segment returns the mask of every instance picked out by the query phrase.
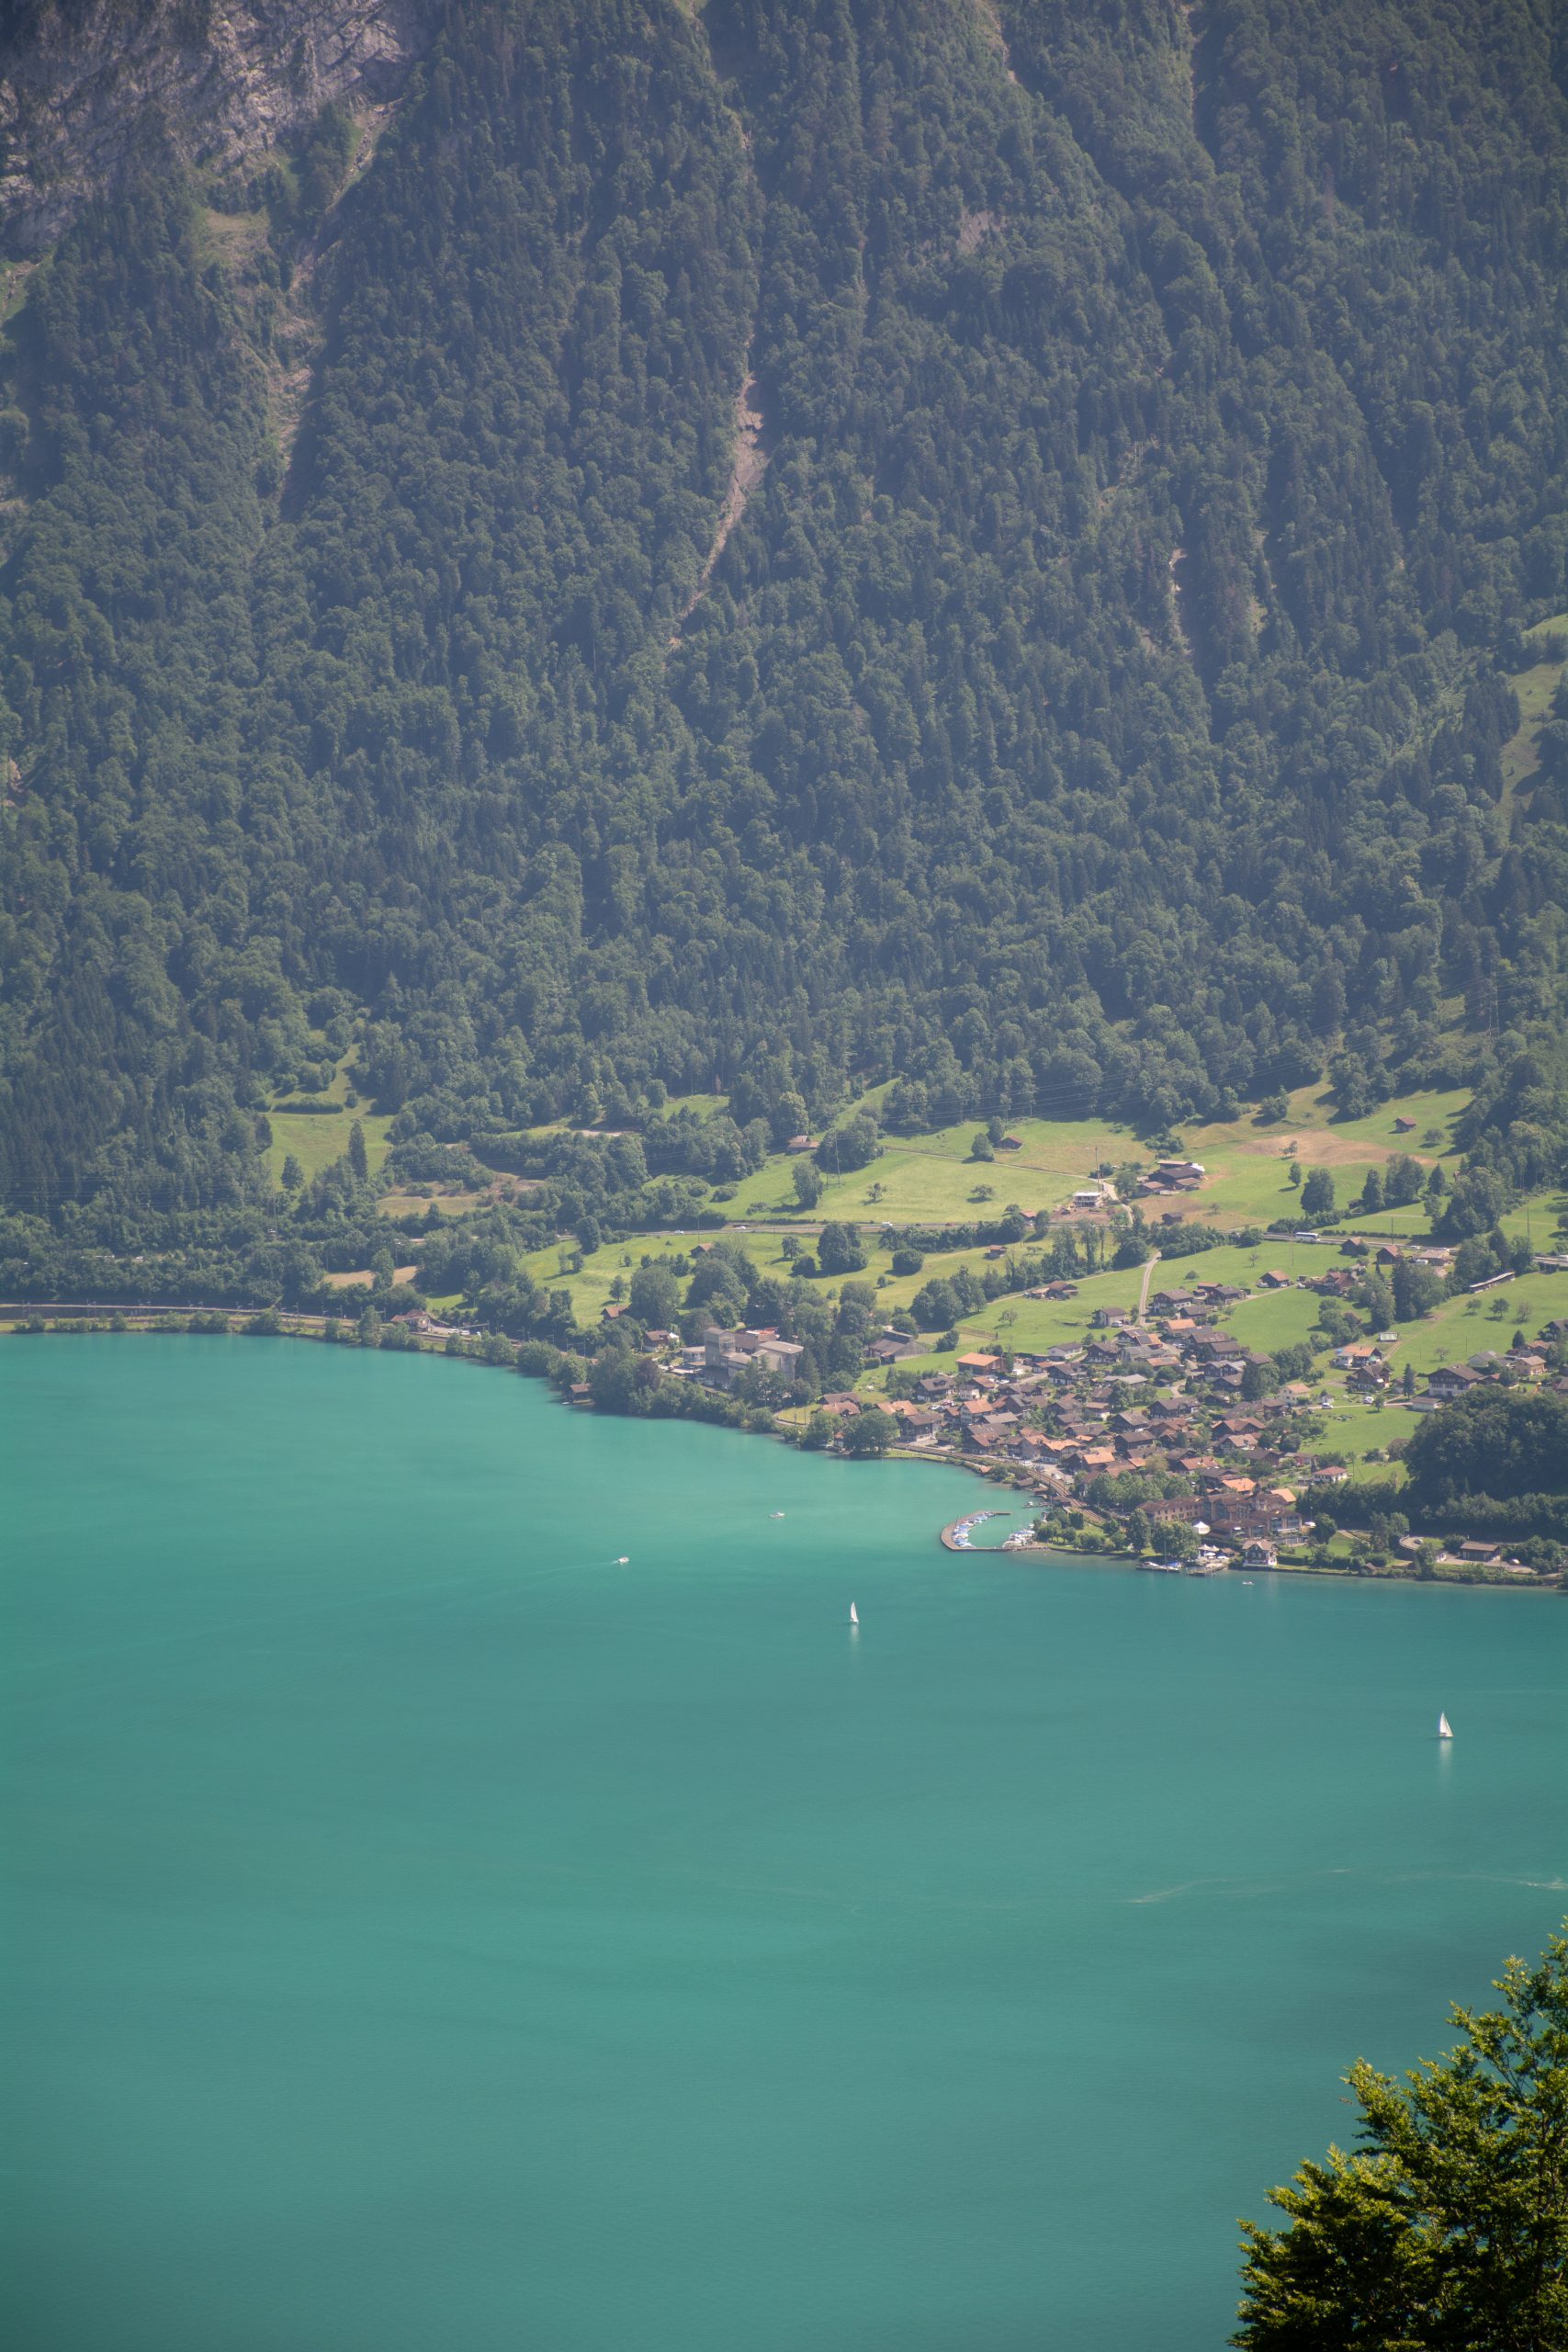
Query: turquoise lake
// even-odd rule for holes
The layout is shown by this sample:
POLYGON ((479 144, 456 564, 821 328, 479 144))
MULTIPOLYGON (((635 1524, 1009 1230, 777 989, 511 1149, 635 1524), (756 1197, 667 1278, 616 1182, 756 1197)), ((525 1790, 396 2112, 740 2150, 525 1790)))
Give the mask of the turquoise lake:
POLYGON ((725 1432, 570 1414, 536 1384, 443 1361, 263 1340, 103 1336, 0 1344, 5 1498, 0 1867, 4 1874, 4 2338, 28 2352, 1216 2352, 1233 2324, 1236 2217, 1350 2124, 1338 2075, 1358 2053, 1393 2069, 1445 2044, 1447 2003, 1482 1998, 1508 1952, 1534 1953, 1568 1911, 1568 1602, 1557 1597, 1235 1577, 1201 1581, 938 1548, 937 1529, 987 1498, 975 1479, 934 1465, 835 1464, 725 1432))

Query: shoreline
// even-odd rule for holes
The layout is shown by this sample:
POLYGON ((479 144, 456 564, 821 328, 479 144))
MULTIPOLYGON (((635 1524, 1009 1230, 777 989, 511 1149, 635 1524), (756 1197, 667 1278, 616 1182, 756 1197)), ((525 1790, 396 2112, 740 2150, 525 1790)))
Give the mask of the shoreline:
MULTIPOLYGON (((357 1348, 357 1338, 325 1340, 329 1321, 351 1333, 350 1320, 311 1312, 201 1306, 83 1304, 49 1306, 0 1302, 0 1340, 63 1337, 75 1330, 89 1336, 144 1337, 163 1330, 172 1337, 282 1338, 357 1348), (171 1317, 224 1317, 229 1328, 221 1331, 168 1329, 171 1317), (28 1329, 31 1319, 53 1316, 54 1329, 28 1329)), ((1271 1567, 1253 1566, 1250 1575, 1316 1577, 1333 1583, 1431 1585, 1437 1588, 1564 1593, 1565 1580, 1466 1573, 1426 1577, 1392 1567, 1359 1577, 1345 1569, 1279 1561, 1271 1567)), ((1118 1548, 1087 1553, 1047 1537, 1010 1547, 958 1542, 959 1532, 989 1518, 1009 1515, 1006 1506, 965 1513, 939 1531, 936 1541, 946 1551, 1020 1558, 1058 1552, 1078 1563, 1141 1568, 1144 1555, 1118 1548)), ((467 1334, 455 1345, 454 1335, 433 1340, 412 1333, 395 1353, 419 1353, 550 1383, 547 1372, 523 1369, 510 1340, 506 1358, 491 1358, 479 1351, 489 1335, 467 1334)), ((892 1447, 879 1459, 931 1463, 976 1476, 996 1491, 1023 1496, 993 1461, 967 1461, 904 1447, 892 1447)), ((800 1452, 799 1440, 777 1425, 768 1430, 737 1428, 735 1434, 762 1436, 800 1452)), ((1217 1574, 1235 1575, 1243 1564, 1239 1562, 1217 1574)), ((605 1419, 626 1418, 607 1412, 605 1419)))

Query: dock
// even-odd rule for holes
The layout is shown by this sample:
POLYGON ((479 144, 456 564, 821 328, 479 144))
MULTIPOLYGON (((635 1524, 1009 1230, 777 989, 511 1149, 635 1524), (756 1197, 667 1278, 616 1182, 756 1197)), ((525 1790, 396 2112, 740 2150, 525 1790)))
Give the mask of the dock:
POLYGON ((1009 1515, 1001 1510, 985 1510, 970 1513, 942 1529, 940 1538, 942 1544, 950 1551, 972 1550, 976 1548, 970 1540, 971 1531, 983 1522, 1009 1515))

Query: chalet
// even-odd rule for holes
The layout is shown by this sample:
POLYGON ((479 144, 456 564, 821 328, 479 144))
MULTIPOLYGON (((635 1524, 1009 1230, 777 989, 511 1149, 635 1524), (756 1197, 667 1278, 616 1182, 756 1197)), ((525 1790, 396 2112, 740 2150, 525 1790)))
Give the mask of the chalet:
POLYGON ((785 1148, 788 1154, 800 1155, 813 1152, 819 1148, 819 1140, 807 1135, 798 1135, 789 1138, 785 1148))
POLYGON ((1052 1440, 1038 1430, 1020 1430, 1014 1433, 1010 1449, 1014 1457, 1036 1466, 1055 1469, 1059 1466, 1061 1441, 1052 1440))
POLYGON ((1095 1309, 1091 1317, 1091 1326, 1096 1329, 1108 1329, 1118 1328, 1129 1322, 1128 1311, 1122 1308, 1102 1306, 1095 1309))
POLYGON ((1013 1134, 1006 1134, 997 1140, 995 1148, 999 1151, 1014 1152, 1022 1148, 1022 1139, 1013 1134))
POLYGON ((1260 1279, 1260 1287, 1271 1291, 1278 1291, 1291 1286, 1291 1277, 1276 1270, 1270 1270, 1264 1272, 1260 1279))
POLYGON ((1393 1125, 1395 1134, 1404 1135, 1415 1132, 1416 1122, 1408 1116, 1401 1115, 1394 1118, 1393 1125))
POLYGON ((1187 1352, 1199 1365, 1215 1363, 1235 1352, 1236 1343, 1224 1333, 1197 1331, 1186 1340, 1187 1352))
POLYGON ((1438 1369, 1428 1376, 1427 1393, 1440 1402, 1450 1401, 1465 1394, 1482 1380, 1483 1374, 1468 1365, 1448 1365, 1438 1369))
POLYGON ((898 1420, 901 1434, 912 1443, 933 1438, 940 1426, 939 1417, 930 1409, 905 1400, 893 1402, 886 1409, 898 1420))
POLYGON ((875 1365, 890 1364, 908 1355, 922 1351, 922 1342, 919 1338, 888 1326, 870 1342, 865 1351, 867 1361, 875 1365))
POLYGON ((1203 1164, 1182 1159, 1162 1159, 1156 1162, 1156 1173, 1167 1181, 1179 1184, 1190 1182, 1196 1185, 1207 1172, 1203 1164))
POLYGON ((1240 1555, 1242 1566, 1257 1568, 1277 1568, 1278 1555, 1275 1547, 1266 1540, 1259 1538, 1251 1538, 1244 1544, 1240 1555))
POLYGON ((971 1420, 964 1429, 962 1443, 965 1451, 990 1454, 1001 1451, 1010 1441, 1014 1425, 1010 1418, 971 1420))

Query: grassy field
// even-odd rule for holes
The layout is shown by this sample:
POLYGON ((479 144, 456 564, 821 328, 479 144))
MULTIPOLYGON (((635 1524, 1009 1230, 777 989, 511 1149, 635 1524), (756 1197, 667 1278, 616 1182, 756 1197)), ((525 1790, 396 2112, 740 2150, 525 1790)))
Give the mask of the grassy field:
MULTIPOLYGON (((1551 660, 1539 659, 1511 680, 1520 707, 1520 727, 1501 752, 1506 793, 1509 795, 1529 781, 1539 764, 1539 736, 1541 723, 1549 716, 1552 698, 1565 671, 1562 657, 1551 660)), ((1568 638, 1568 613, 1550 618, 1526 633, 1526 641, 1534 652, 1542 650, 1543 640, 1551 636, 1568 638)))
MULTIPOLYGON (((1292 1215, 1298 1195, 1287 1174, 1293 1158, 1303 1170, 1325 1167, 1334 1177, 1337 1204, 1343 1210, 1359 1195, 1368 1170, 1406 1152, 1426 1166, 1457 1159, 1451 1126, 1469 1098, 1463 1091, 1421 1092, 1392 1101, 1357 1120, 1336 1120, 1325 1089, 1313 1085, 1292 1095, 1287 1118, 1264 1125, 1254 1118, 1183 1131, 1186 1152, 1206 1167, 1206 1181, 1197 1199, 1204 1216, 1222 1226, 1268 1222, 1292 1215), (1412 1134, 1398 1135, 1394 1124, 1401 1116, 1416 1122, 1412 1134), (1441 1138, 1436 1145, 1424 1139, 1434 1133, 1441 1138)), ((1393 1221, 1414 1232, 1426 1230, 1425 1212, 1413 1208, 1393 1213, 1393 1221)))
POLYGON ((350 1127, 356 1116, 363 1125, 370 1173, 373 1180, 385 1161, 389 1148, 387 1132, 391 1121, 362 1109, 339 1114, 297 1114, 273 1109, 266 1114, 273 1135, 268 1161, 275 1179, 280 1180, 285 1157, 293 1154, 309 1181, 347 1151, 350 1127))
MULTIPOLYGON (((837 1177, 829 1172, 811 1222, 829 1217, 868 1223, 956 1223, 986 1218, 1014 1203, 1028 1213, 1059 1210, 1099 1166, 1150 1161, 1152 1154, 1128 1128, 1103 1120, 1063 1121, 1022 1118, 1008 1126, 1021 1147, 987 1161, 972 1158, 973 1142, 985 1122, 973 1119, 913 1137, 886 1136, 882 1155, 866 1168, 837 1177)), ((1292 1095, 1286 1118, 1264 1124, 1255 1116, 1185 1129, 1180 1150, 1204 1164, 1207 1179, 1199 1193, 1184 1197, 1183 1212, 1223 1225, 1263 1224, 1292 1214, 1294 1193, 1286 1174, 1292 1159, 1332 1170, 1341 1208, 1358 1195, 1368 1170, 1406 1151, 1425 1164, 1456 1159, 1452 1125, 1468 1098, 1462 1091, 1422 1092, 1389 1102, 1359 1120, 1337 1120, 1325 1088, 1314 1084, 1292 1095), (1408 1136, 1395 1133, 1395 1120, 1402 1116, 1416 1123, 1408 1136)), ((791 1155, 777 1152, 735 1187, 722 1205, 739 1222, 800 1219, 791 1155)), ((670 1103, 708 1117, 725 1106, 722 1095, 694 1093, 670 1103)), ((1394 1212, 1410 1230, 1426 1229, 1422 1211, 1394 1212)), ((887 1089, 877 1087, 853 1105, 876 1108, 887 1089)))
POLYGON ((284 1159, 291 1153, 300 1164, 308 1182, 347 1151, 350 1127, 356 1118, 364 1128, 369 1173, 374 1180, 386 1161, 390 1117, 377 1114, 362 1102, 350 1106, 349 1057, 344 1057, 329 1089, 309 1097, 284 1097, 265 1112, 273 1135, 268 1161, 275 1180, 280 1180, 284 1159), (290 1111, 288 1102, 304 1101, 336 1105, 335 1112, 290 1111))
MULTIPOLYGON (((1022 1148, 980 1162, 970 1157, 974 1137, 983 1123, 972 1120, 915 1137, 887 1136, 882 1156, 866 1168, 840 1177, 829 1176, 814 1216, 915 1223, 980 1219, 1015 1203, 1028 1213, 1060 1209, 1100 1164, 1148 1163, 1152 1156, 1129 1129, 1107 1122, 1019 1119, 1009 1125, 1022 1148)), ((1202 1190, 1184 1201, 1184 1212, 1224 1226, 1262 1224, 1292 1215, 1296 1195, 1287 1173, 1292 1156, 1303 1168, 1328 1167, 1342 1208, 1359 1194, 1368 1170, 1406 1151, 1426 1165, 1456 1158, 1451 1125, 1468 1098, 1463 1091, 1425 1092, 1393 1101, 1358 1121, 1337 1121, 1325 1090, 1314 1085, 1295 1092, 1286 1119, 1263 1125, 1254 1117, 1183 1130, 1182 1149, 1207 1170, 1202 1190), (1408 1136, 1394 1132, 1401 1115, 1416 1122, 1408 1136)), ((797 1216, 792 1159, 780 1153, 739 1185, 726 1207, 737 1220, 797 1216)), ((1422 1211, 1403 1212, 1408 1229, 1426 1230, 1422 1211)), ((713 1108, 718 1098, 692 1098, 713 1108)))
POLYGON ((435 1191, 429 1194, 393 1191, 382 1193, 377 1204, 381 1214, 390 1218, 413 1214, 424 1214, 434 1204, 444 1217, 459 1217, 492 1204, 494 1195, 488 1192, 476 1193, 435 1191))
MULTIPOLYGON (((896 1223, 964 1222, 991 1216, 1014 1202, 1030 1214, 1058 1207, 1100 1160, 1123 1161, 1134 1149, 1130 1135, 1100 1122, 1015 1121, 1008 1130, 1021 1139, 1021 1150, 998 1153, 993 1161, 975 1161, 970 1156, 974 1137, 985 1123, 973 1120, 913 1138, 888 1136, 882 1156, 866 1168, 840 1177, 829 1176, 815 1217, 886 1219, 896 1223), (990 1198, 977 1202, 971 1196, 985 1188, 990 1198)), ((777 1154, 740 1185, 729 1210, 738 1219, 774 1214, 797 1215, 791 1159, 777 1154)))

